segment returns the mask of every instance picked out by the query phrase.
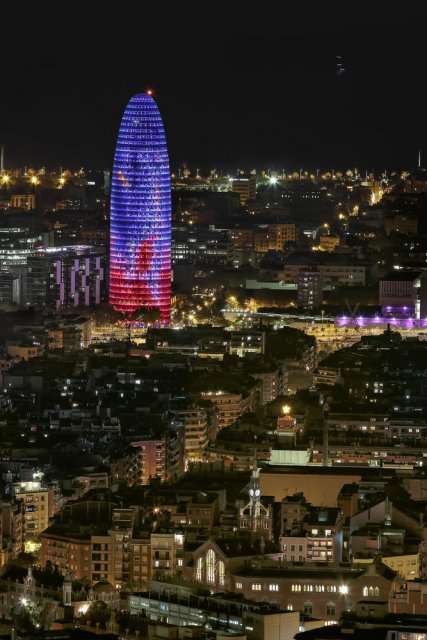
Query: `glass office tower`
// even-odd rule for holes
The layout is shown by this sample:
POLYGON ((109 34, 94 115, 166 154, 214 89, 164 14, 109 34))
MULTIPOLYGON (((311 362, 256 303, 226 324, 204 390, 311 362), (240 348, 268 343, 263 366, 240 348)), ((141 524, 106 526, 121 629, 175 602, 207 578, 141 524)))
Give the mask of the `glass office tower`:
POLYGON ((149 91, 148 93, 134 95, 126 107, 121 123, 116 147, 111 187, 110 254, 110 303, 115 309, 129 314, 137 310, 158 309, 161 315, 161 323, 168 323, 170 319, 171 265, 171 196, 169 163, 164 128, 159 110, 149 91))

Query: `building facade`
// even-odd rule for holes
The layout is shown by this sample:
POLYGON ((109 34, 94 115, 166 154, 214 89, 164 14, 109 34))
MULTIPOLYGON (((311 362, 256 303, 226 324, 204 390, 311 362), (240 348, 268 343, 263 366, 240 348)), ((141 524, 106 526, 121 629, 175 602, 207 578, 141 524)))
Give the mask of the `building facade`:
POLYGON ((71 247, 49 248, 30 255, 27 260, 26 289, 25 300, 27 304, 39 307, 52 305, 57 309, 62 307, 83 306, 92 306, 104 302, 106 298, 106 273, 105 254, 102 249, 89 246, 69 246, 71 247))
POLYGON ((208 420, 207 413, 203 408, 195 406, 180 410, 174 410, 174 417, 185 426, 185 454, 186 460, 200 459, 208 443, 208 420))
POLYGON ((37 540, 39 536, 48 526, 49 522, 49 517, 54 513, 54 499, 52 490, 38 480, 15 483, 12 486, 13 494, 18 501, 22 501, 23 507, 24 540, 27 542, 37 540))
POLYGON ((245 205, 249 202, 255 200, 256 196, 256 178, 255 174, 249 173, 250 174, 240 173, 236 178, 232 179, 232 189, 233 193, 237 193, 239 196, 241 205, 245 205))
POLYGON ((379 283, 379 303, 382 307, 383 314, 390 317, 394 315, 414 316, 416 318, 424 317, 427 310, 427 298, 426 275, 420 271, 414 271, 399 269, 388 274, 381 279, 379 283))
POLYGON ((170 318, 171 256, 171 198, 169 165, 165 135, 159 110, 150 92, 133 96, 126 108, 121 122, 115 154, 111 193, 110 252, 110 303, 116 310, 129 313, 145 308, 160 310, 162 323, 168 323, 170 318))
POLYGON ((367 565, 367 569, 361 566, 346 567, 336 564, 321 568, 312 563, 288 565, 282 563, 276 567, 244 568, 235 572, 231 580, 231 589, 247 598, 258 601, 265 601, 278 604, 284 610, 299 611, 308 616, 325 620, 327 624, 336 624, 343 611, 352 609, 358 601, 366 597, 375 602, 387 601, 393 590, 396 573, 381 563, 367 565))
POLYGON ((301 269, 298 276, 297 295, 297 303, 299 308, 308 309, 313 309, 321 306, 323 298, 323 284, 320 272, 316 269, 301 269))

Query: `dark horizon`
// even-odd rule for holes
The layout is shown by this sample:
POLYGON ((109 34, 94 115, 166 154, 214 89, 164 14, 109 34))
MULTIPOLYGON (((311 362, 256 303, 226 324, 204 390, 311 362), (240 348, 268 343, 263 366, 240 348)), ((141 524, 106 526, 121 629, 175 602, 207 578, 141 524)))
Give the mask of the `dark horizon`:
POLYGON ((165 25, 160 12, 148 15, 144 25, 136 26, 122 14, 110 20, 108 15, 81 14, 76 6, 64 22, 37 14, 29 16, 16 41, 16 31, 8 29, 3 50, 10 51, 2 73, 3 96, 0 105, 0 140, 5 142, 5 166, 58 166, 110 168, 122 113, 132 95, 152 87, 165 124, 172 169, 186 162, 195 169, 253 167, 295 170, 301 168, 325 170, 354 168, 371 171, 415 168, 419 148, 427 155, 424 85, 426 54, 423 44, 427 8, 409 5, 396 17, 386 4, 343 16, 340 7, 273 8, 249 19, 243 6, 216 10, 204 18, 190 5, 181 10, 167 9, 169 17, 165 25))

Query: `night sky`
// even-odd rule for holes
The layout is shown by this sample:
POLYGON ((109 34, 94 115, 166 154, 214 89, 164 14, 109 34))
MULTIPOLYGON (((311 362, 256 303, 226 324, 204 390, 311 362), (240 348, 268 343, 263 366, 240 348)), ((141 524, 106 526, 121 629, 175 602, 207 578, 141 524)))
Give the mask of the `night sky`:
POLYGON ((257 12, 246 3, 184 3, 171 10, 165 1, 147 14, 146 3, 114 3, 112 12, 99 2, 95 11, 87 4, 40 5, 32 12, 20 5, 20 10, 1 14, 2 59, 0 113, 0 137, 6 145, 6 166, 37 165, 101 168, 110 167, 121 114, 131 94, 152 88, 166 125, 172 167, 185 162, 194 167, 231 169, 254 166, 281 169, 354 167, 374 169, 414 167, 419 146, 424 150, 427 165, 426 93, 427 75, 427 9, 416 2, 404 2, 395 14, 388 3, 320 3, 301 3, 292 8, 288 2, 261 3, 257 12), (336 56, 341 55, 345 72, 337 75, 336 56))

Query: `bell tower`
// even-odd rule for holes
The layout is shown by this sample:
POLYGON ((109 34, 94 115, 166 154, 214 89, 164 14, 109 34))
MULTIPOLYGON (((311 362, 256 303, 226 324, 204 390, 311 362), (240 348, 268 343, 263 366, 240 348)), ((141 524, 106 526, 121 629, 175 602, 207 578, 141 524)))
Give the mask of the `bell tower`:
POLYGON ((273 536, 272 531, 272 506, 265 507, 261 500, 261 495, 259 474, 260 470, 255 465, 253 470, 248 489, 249 501, 245 506, 240 509, 239 522, 239 528, 241 532, 248 531, 253 540, 260 538, 272 540, 273 536))

